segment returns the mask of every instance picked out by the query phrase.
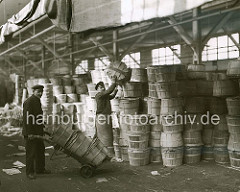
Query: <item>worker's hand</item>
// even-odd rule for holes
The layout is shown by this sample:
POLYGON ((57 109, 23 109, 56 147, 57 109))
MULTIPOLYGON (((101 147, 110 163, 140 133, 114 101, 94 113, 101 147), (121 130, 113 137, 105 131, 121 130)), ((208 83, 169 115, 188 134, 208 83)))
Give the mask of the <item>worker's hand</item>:
POLYGON ((115 76, 111 76, 111 81, 114 83, 118 82, 117 81, 117 77, 115 76))

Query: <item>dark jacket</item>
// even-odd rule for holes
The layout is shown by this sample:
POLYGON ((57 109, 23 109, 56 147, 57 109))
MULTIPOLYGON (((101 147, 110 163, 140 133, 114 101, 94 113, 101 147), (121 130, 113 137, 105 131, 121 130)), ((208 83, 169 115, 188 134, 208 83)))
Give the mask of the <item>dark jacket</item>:
POLYGON ((97 105, 97 109, 96 114, 111 114, 111 109, 110 100, 114 98, 116 94, 112 95, 110 95, 114 90, 116 86, 116 85, 114 82, 108 89, 102 92, 97 93, 95 97, 95 98, 97 105))
POLYGON ((43 121, 43 111, 42 111, 40 98, 34 95, 32 95, 24 102, 23 107, 23 134, 24 136, 31 135, 43 135, 43 126, 44 128, 43 121))

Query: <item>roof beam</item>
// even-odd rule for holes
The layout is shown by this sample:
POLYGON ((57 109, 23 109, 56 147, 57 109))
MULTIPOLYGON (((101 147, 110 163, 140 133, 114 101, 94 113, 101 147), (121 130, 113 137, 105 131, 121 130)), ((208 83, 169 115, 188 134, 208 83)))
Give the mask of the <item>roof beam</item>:
POLYGON ((14 69, 17 71, 19 71, 19 69, 13 64, 9 58, 5 57, 5 61, 14 69))
POLYGON ((232 33, 229 33, 224 27, 222 28, 224 31, 232 41, 234 44, 238 49, 240 52, 240 45, 234 38, 231 34, 232 33))
POLYGON ((54 56, 65 64, 68 65, 70 65, 70 63, 61 58, 61 57, 54 49, 54 48, 49 45, 48 46, 48 42, 47 44, 41 37, 36 38, 38 39, 40 43, 48 49, 54 56))
MULTIPOLYGON (((125 50, 123 52, 120 56, 120 59, 118 60, 122 60, 124 57, 126 55, 131 51, 133 47, 144 39, 148 34, 149 33, 146 33, 142 35, 133 43, 125 50)), ((147 28, 146 32, 150 30, 155 26, 153 24, 151 25, 147 28)))
POLYGON ((204 46, 208 41, 214 33, 215 33, 224 26, 224 25, 230 18, 234 13, 232 12, 228 12, 230 13, 225 14, 219 21, 209 32, 203 39, 202 42, 203 48, 204 46))
POLYGON ((170 25, 173 25, 173 27, 175 30, 180 36, 188 45, 192 45, 193 40, 192 39, 188 34, 183 28, 181 25, 177 25, 176 26, 177 22, 173 16, 170 16, 168 21, 170 25))
POLYGON ((110 61, 113 57, 113 55, 109 52, 111 51, 109 51, 101 44, 96 40, 95 40, 92 38, 89 39, 89 40, 102 51, 105 55, 109 57, 110 61))

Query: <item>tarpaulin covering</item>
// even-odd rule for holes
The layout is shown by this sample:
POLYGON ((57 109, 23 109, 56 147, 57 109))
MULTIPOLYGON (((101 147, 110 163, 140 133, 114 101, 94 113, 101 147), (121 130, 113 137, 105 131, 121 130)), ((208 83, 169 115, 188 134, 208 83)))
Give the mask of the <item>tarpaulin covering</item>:
POLYGON ((44 3, 45 5, 45 0, 31 0, 31 2, 24 7, 24 8, 14 15, 9 19, 8 19, 7 23, 6 23, 0 27, 0 44, 1 44, 6 41, 9 36, 10 38, 12 34, 25 26, 29 23, 39 18, 43 15, 45 14, 44 3))
POLYGON ((57 26, 63 29, 66 29, 71 32, 80 32, 85 31, 90 29, 94 29, 112 27, 124 25, 128 23, 134 22, 138 22, 154 18, 167 16, 182 12, 199 6, 207 2, 210 2, 214 0, 146 0, 46 0, 48 5, 51 5, 51 9, 47 8, 49 14, 58 13, 52 21, 57 26), (71 14, 71 18, 65 18, 71 14), (69 15, 63 15, 67 13, 69 15))

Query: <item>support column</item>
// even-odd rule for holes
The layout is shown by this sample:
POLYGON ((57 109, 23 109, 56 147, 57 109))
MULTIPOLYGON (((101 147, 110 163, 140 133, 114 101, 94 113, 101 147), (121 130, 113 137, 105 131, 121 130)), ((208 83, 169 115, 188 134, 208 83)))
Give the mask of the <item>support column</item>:
MULTIPOLYGON (((199 20, 195 20, 195 22, 194 20, 192 24, 193 36, 193 42, 194 52, 193 63, 196 64, 201 64, 202 62, 202 45, 201 28, 201 24, 199 20)), ((198 17, 200 14, 200 8, 197 8, 193 9, 193 18, 198 17)))
POLYGON ((119 59, 119 49, 117 40, 118 38, 118 32, 119 31, 115 30, 113 32, 113 59, 114 61, 118 61, 119 59))
POLYGON ((148 66, 152 65, 152 50, 142 50, 144 51, 140 51, 140 68, 146 68, 148 66))
POLYGON ((46 70, 45 59, 46 55, 44 54, 46 54, 46 50, 45 46, 42 46, 42 68, 44 76, 45 78, 46 76, 46 70))
POLYGON ((70 45, 69 43, 70 54, 71 52, 70 56, 71 70, 72 75, 76 74, 75 73, 75 59, 73 54, 71 53, 74 52, 74 38, 73 34, 70 33, 69 36, 69 41, 70 45))

